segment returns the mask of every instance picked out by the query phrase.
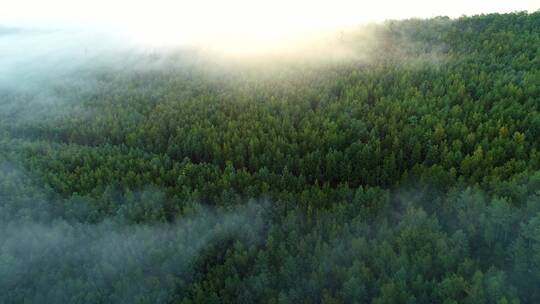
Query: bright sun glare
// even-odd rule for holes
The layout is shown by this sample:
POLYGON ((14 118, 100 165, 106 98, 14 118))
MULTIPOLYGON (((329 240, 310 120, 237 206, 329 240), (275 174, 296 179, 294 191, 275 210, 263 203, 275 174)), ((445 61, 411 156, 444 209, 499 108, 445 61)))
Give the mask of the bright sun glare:
POLYGON ((0 16, 5 21, 18 23, 58 25, 90 26, 112 30, 125 34, 137 42, 155 46, 180 45, 196 44, 225 49, 232 48, 249 52, 258 48, 269 48, 278 41, 282 42, 324 29, 387 19, 397 19, 415 17, 430 17, 440 15, 453 17, 483 13, 522 10, 534 11, 540 8, 540 0, 503 0, 481 1, 455 0, 451 2, 438 0, 380 0, 376 1, 346 0, 321 1, 311 0, 199 0, 195 1, 187 0, 100 0, 88 1, 66 0, 7 0, 13 3, 4 4, 0 16))

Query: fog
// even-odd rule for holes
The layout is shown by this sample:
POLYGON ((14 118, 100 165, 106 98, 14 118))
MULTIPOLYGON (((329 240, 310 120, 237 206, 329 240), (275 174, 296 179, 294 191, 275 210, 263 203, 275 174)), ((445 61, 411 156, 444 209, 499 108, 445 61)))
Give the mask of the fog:
MULTIPOLYGON (((28 92, 48 90, 54 85, 79 84, 91 86, 92 80, 87 77, 92 72, 108 71, 125 72, 157 70, 184 70, 189 67, 211 71, 222 69, 234 70, 239 67, 256 67, 267 69, 281 63, 289 65, 307 64, 314 65, 333 63, 370 63, 377 59, 399 57, 408 61, 445 56, 441 52, 443 45, 434 45, 429 51, 416 49, 415 40, 402 33, 396 41, 387 23, 334 27, 284 35, 270 41, 254 41, 249 38, 238 36, 215 37, 205 42, 161 44, 157 45, 138 42, 119 32, 105 30, 94 27, 85 28, 71 27, 48 28, 44 27, 17 27, 0 24, 0 88, 28 92)), ((441 25, 450 24, 450 19, 441 19, 441 25)))
POLYGON ((12 75, 15 66, 18 74, 26 74, 30 68, 39 73, 74 65, 86 61, 96 61, 104 53, 135 48, 142 52, 155 51, 161 52, 181 48, 195 48, 214 57, 225 55, 243 59, 262 56, 303 58, 349 58, 356 52, 370 48, 373 44, 373 33, 357 26, 375 22, 380 23, 390 19, 429 18, 437 16, 455 17, 495 12, 534 11, 540 8, 540 2, 533 0, 474 2, 457 0, 450 4, 440 1, 404 1, 385 0, 367 5, 357 1, 344 0, 334 1, 247 1, 243 0, 223 1, 171 1, 167 0, 151 1, 74 1, 58 0, 48 1, 26 0, 6 3, 0 13, 0 33, 1 37, 0 70, 5 81, 5 71, 12 75), (355 47, 343 43, 343 32, 350 32, 353 28, 355 33, 361 32, 361 39, 355 39, 355 47))
MULTIPOLYGON (((155 67, 157 61, 167 67, 182 65, 181 61, 192 63, 198 61, 209 65, 266 63, 279 61, 321 63, 351 60, 366 62, 373 60, 373 56, 381 53, 386 41, 381 32, 382 25, 388 19, 428 18, 439 16, 456 17, 490 12, 534 11, 540 8, 540 3, 534 0, 475 2, 455 1, 450 4, 434 1, 417 0, 408 2, 385 0, 365 5, 357 1, 262 1, 254 2, 241 0, 225 1, 208 0, 195 2, 162 0, 156 1, 71 1, 59 0, 47 1, 25 0, 6 3, 0 13, 0 86, 28 88, 45 80, 50 82, 82 68, 109 68, 126 69, 155 67), (182 50, 198 56, 184 59, 163 60, 182 50)), ((401 46, 413 45, 414 41, 403 41, 401 46)), ((441 57, 431 52, 430 57, 441 57)))
POLYGON ((450 3, 440 0, 433 1, 419 0, 406 1, 384 0, 368 3, 350 0, 324 1, 309 1, 305 0, 291 1, 279 0, 275 1, 263 0, 254 1, 238 0, 222 1, 214 0, 192 1, 173 1, 167 0, 147 1, 107 0, 84 1, 52 0, 48 1, 28 0, 6 2, 0 14, 0 18, 6 22, 20 25, 65 27, 70 26, 87 28, 94 27, 125 33, 141 41, 166 43, 209 42, 207 38, 214 40, 220 36, 236 36, 256 40, 272 39, 290 33, 333 27, 344 26, 390 19, 425 18, 443 15, 455 18, 464 15, 472 15, 484 13, 501 13, 526 10, 534 11, 540 8, 538 1, 530 0, 475 2, 459 0, 450 3))
POLYGON ((35 178, 13 163, 1 162, 0 167, 0 275, 0 289, 3 299, 15 302, 46 303, 65 303, 77 299, 83 302, 131 303, 145 301, 156 303, 167 303, 176 291, 182 293, 182 289, 191 278, 200 263, 204 263, 205 254, 215 254, 213 247, 225 241, 249 246, 259 243, 262 226, 261 217, 266 203, 254 201, 238 208, 220 211, 210 210, 194 203, 185 208, 183 216, 170 222, 136 223, 139 216, 153 212, 159 213, 167 202, 165 196, 157 189, 144 189, 134 194, 139 200, 136 206, 132 206, 119 195, 116 211, 112 215, 99 219, 91 219, 93 210, 87 199, 74 197, 64 199, 39 186, 35 178), (21 194, 15 190, 23 185, 29 191, 21 194), (30 299, 24 291, 33 293, 30 299))

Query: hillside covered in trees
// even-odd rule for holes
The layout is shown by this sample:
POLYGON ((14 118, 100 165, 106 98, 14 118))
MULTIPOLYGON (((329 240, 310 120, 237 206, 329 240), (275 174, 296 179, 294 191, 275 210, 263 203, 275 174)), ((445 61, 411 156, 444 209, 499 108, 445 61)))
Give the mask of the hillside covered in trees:
MULTIPOLYGON (((540 303, 540 18, 540 12, 422 20, 393 21, 345 32, 340 39, 349 56, 305 61, 274 58, 272 62, 235 63, 207 57, 192 49, 160 53, 119 55, 123 63, 115 65, 92 61, 39 83, 29 76, 26 82, 0 86, 0 303, 535 303, 540 303)), ((20 32, 0 30, 0 40, 20 32)))

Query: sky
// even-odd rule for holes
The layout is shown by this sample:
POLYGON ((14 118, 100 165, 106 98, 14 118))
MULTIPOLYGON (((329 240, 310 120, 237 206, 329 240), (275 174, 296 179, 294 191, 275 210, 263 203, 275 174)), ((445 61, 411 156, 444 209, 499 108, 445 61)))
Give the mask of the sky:
POLYGON ((344 26, 388 19, 400 19, 416 17, 424 18, 442 15, 454 17, 484 13, 521 11, 526 10, 532 12, 540 9, 540 0, 451 0, 379 0, 373 1, 351 0, 329 0, 325 1, 311 0, 174 0, 3 0, 0 12, 0 25, 43 27, 76 27, 100 29, 128 34, 142 41, 159 42, 170 40, 186 40, 207 39, 208 37, 229 35, 257 37, 263 39, 270 39, 287 34, 338 26, 344 26))

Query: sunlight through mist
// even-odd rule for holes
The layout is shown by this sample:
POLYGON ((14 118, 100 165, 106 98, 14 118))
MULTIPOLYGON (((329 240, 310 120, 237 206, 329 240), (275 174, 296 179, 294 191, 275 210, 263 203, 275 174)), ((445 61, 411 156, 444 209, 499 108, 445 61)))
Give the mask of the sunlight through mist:
POLYGON ((248 53, 264 50, 274 50, 277 44, 294 44, 320 30, 390 19, 399 19, 415 17, 425 18, 440 15, 455 17, 482 13, 524 10, 534 11, 540 8, 539 0, 527 0, 507 1, 499 0, 486 2, 459 0, 451 2, 418 0, 408 1, 383 0, 366 2, 350 0, 318 1, 301 0, 293 1, 280 0, 270 1, 266 0, 258 1, 241 0, 219 1, 215 0, 185 1, 160 0, 148 1, 107 0, 85 1, 53 0, 49 1, 29 0, 18 0, 3 6, 0 16, 4 22, 22 25, 58 27, 70 26, 87 28, 92 27, 120 33, 139 43, 155 47, 171 46, 194 45, 231 52, 248 53))

